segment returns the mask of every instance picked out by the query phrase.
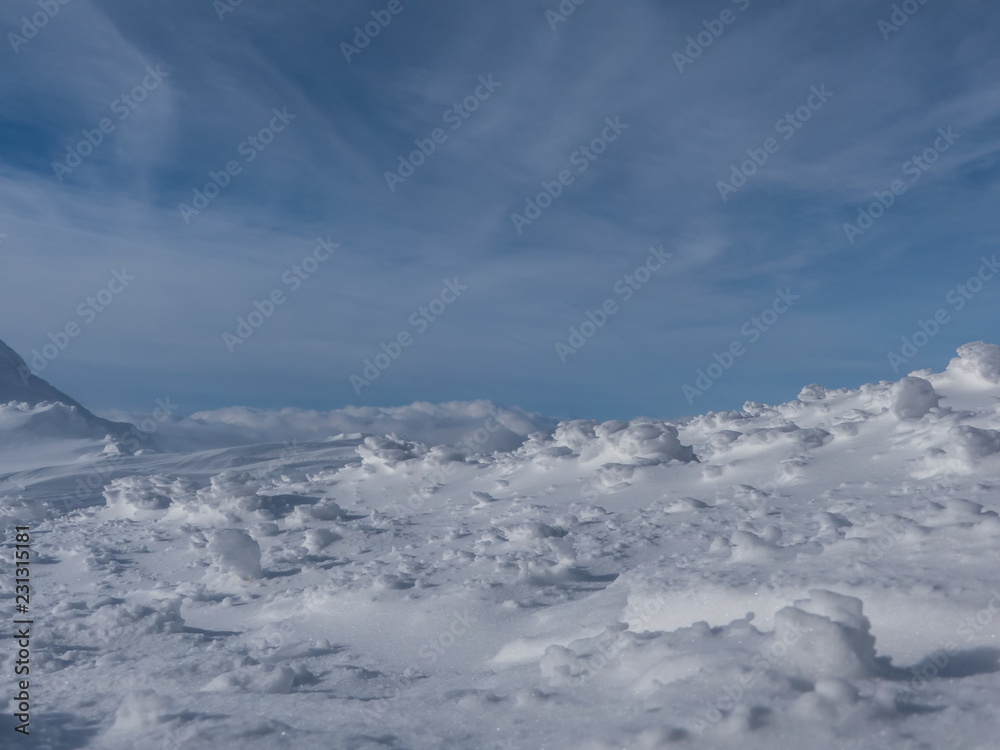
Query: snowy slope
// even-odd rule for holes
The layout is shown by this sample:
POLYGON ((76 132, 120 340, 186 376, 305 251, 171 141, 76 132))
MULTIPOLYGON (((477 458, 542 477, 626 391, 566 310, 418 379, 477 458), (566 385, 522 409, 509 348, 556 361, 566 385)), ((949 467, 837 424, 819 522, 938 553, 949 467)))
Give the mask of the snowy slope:
MULTIPOLYGON (((482 453, 405 438, 348 433, 289 445, 282 441, 184 452, 115 456, 0 475, 0 511, 5 542, 16 524, 31 521, 35 554, 33 616, 39 624, 33 647, 33 733, 54 748, 526 748, 812 748, 817 749, 994 748, 1000 722, 994 707, 1000 699, 1000 347, 977 343, 964 346, 945 371, 847 389, 804 388, 797 400, 682 420, 574 421, 536 432, 512 450, 482 453)), ((0 566, 2 597, 12 599, 12 568, 6 558, 0 566)), ((11 674, 13 656, 4 650, 2 671, 11 674)))
POLYGON ((0 448, 13 452, 18 445, 46 440, 76 441, 82 445, 107 437, 122 438, 134 429, 130 424, 110 421, 96 416, 76 401, 33 373, 22 357, 0 340, 0 448))

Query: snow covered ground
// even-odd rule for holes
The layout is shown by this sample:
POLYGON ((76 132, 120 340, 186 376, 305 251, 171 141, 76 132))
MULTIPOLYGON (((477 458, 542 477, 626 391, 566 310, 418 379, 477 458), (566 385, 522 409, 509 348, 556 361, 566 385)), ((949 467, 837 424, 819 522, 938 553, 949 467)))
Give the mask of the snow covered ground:
MULTIPOLYGON (((836 390, 810 385, 791 403, 708 414, 681 421, 548 422, 539 416, 479 403, 321 414, 230 410, 181 419, 167 415, 135 434, 105 438, 77 408, 27 400, 0 406, 0 594, 10 614, 14 603, 13 527, 31 526, 31 741, 24 747, 192 750, 296 748, 549 750, 686 748, 993 749, 1000 734, 1000 496, 1000 347, 976 342, 963 347, 942 373, 919 371, 900 381, 836 390)), ((15 746, 15 649, 0 652, 1 747, 15 746)), ((13 636, 12 617, 4 616, 2 635, 13 636)))

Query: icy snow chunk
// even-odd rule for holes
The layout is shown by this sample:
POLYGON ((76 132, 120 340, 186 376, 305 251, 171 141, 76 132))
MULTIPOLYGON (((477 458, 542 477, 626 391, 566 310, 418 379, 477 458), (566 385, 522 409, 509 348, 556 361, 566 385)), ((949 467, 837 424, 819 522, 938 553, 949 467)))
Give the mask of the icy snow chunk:
POLYGON ((741 437, 743 433, 735 430, 723 429, 709 435, 707 439, 710 445, 717 450, 721 450, 729 447, 730 445, 741 437))
POLYGON ((365 438, 364 442, 356 448, 356 452, 361 456, 363 465, 370 468, 379 465, 389 468, 395 467, 398 463, 414 459, 426 453, 426 448, 416 443, 402 440, 395 436, 391 435, 383 437, 372 436, 365 438))
POLYGON ((571 420, 560 424, 553 435, 553 440, 556 444, 565 446, 575 453, 579 453, 583 447, 592 441, 595 437, 595 428, 597 423, 591 420, 571 420))
POLYGON ((308 528, 314 526, 316 522, 325 522, 336 521, 344 517, 344 512, 340 505, 328 498, 314 504, 303 504, 295 506, 293 511, 286 519, 288 528, 308 528))
POLYGON ((757 563, 771 560, 780 551, 776 544, 777 537, 768 538, 743 530, 733 532, 730 542, 733 546, 731 559, 735 562, 757 563))
POLYGON ((701 510, 711 507, 702 501, 691 497, 683 497, 675 501, 666 505, 663 509, 665 512, 673 514, 701 510))
POLYGON ((305 534, 305 545, 309 553, 314 555, 317 554, 334 542, 343 538, 340 535, 327 529, 319 528, 317 529, 309 529, 305 534))
POLYGON ((103 492, 108 507, 129 511, 134 510, 162 510, 168 508, 171 502, 170 496, 160 491, 151 477, 131 476, 113 480, 111 484, 107 485, 103 492))
POLYGON ((604 436, 598 428, 597 435, 608 443, 611 448, 617 450, 622 457, 635 458, 646 458, 665 463, 671 460, 686 462, 694 460, 692 447, 680 445, 677 427, 661 423, 634 420, 628 427, 604 436))
POLYGON ((963 344, 957 349, 958 357, 951 360, 947 368, 948 372, 955 371, 975 375, 990 383, 1000 384, 1000 346, 979 341, 963 344))
POLYGON ((997 519, 998 515, 995 511, 983 511, 982 504, 959 498, 952 498, 938 502, 931 502, 932 515, 923 521, 924 525, 930 527, 936 527, 958 525, 970 526, 997 519))
POLYGON ((210 478, 210 487, 198 492, 202 498, 223 499, 255 496, 260 486, 259 482, 250 472, 226 471, 210 478))
POLYGON ((263 499, 256 494, 261 485, 250 473, 228 470, 211 477, 209 486, 198 490, 195 496, 188 498, 175 498, 175 503, 181 505, 189 516, 199 516, 217 519, 223 514, 231 511, 247 513, 260 509, 263 499))
POLYGON ((105 446, 102 452, 103 455, 109 457, 115 457, 128 455, 132 455, 117 444, 112 436, 108 435, 105 439, 105 446))
POLYGON ((245 532, 237 529, 226 529, 215 532, 207 547, 214 563, 222 572, 232 572, 247 580, 260 578, 262 573, 261 568, 261 552, 259 544, 245 532))
POLYGON ((147 735, 158 727, 169 723, 169 718, 172 707, 172 700, 166 696, 159 695, 149 690, 140 690, 128 695, 116 711, 114 724, 112 728, 113 732, 147 735))
POLYGON ((816 682, 814 688, 815 692, 828 700, 838 704, 849 705, 857 702, 859 697, 859 693, 856 687, 850 683, 844 680, 835 678, 824 678, 816 682))
POLYGON ((541 675, 552 684, 562 686, 580 682, 587 671, 587 664, 572 650, 566 647, 558 645, 549 645, 539 663, 541 675))
POLYGON ((795 606, 782 608, 775 615, 774 639, 788 645, 787 663, 798 674, 809 679, 831 678, 852 679, 874 676, 880 670, 875 655, 875 638, 870 633, 870 621, 863 615, 861 599, 823 590, 811 590, 809 599, 796 601, 795 606))
POLYGON ((793 436, 796 443, 803 449, 816 449, 824 446, 833 440, 833 435, 820 427, 799 429, 793 436))
POLYGON ((502 531, 509 541, 520 543, 533 542, 549 538, 558 538, 566 536, 567 532, 565 529, 553 527, 543 523, 531 521, 503 526, 502 531))
POLYGON ((860 701, 860 693, 855 686, 849 682, 836 678, 824 678, 817 681, 814 686, 814 690, 801 695, 794 705, 794 711, 802 718, 808 720, 821 720, 829 722, 840 720, 844 714, 860 701))
POLYGON ((280 528, 276 523, 270 522, 263 522, 257 524, 253 527, 255 535, 259 537, 272 537, 277 536, 280 532, 280 528))
POLYGON ((798 399, 803 402, 819 401, 825 399, 828 393, 827 388, 819 384, 811 384, 803 387, 798 396, 798 399))
POLYGON ((940 398, 929 381, 918 377, 905 377, 894 385, 892 391, 893 400, 891 409, 894 415, 901 420, 920 419, 932 409, 938 407, 940 398))
POLYGON ((483 491, 471 491, 470 494, 472 499, 477 501, 477 507, 481 508, 485 507, 491 503, 496 502, 498 499, 487 492, 483 491))
POLYGON ((205 692, 244 692, 274 694, 286 694, 291 692, 295 681, 295 671, 289 666, 258 665, 243 667, 221 675, 215 678, 201 689, 205 692))
POLYGON ((175 498, 190 497, 196 493, 196 486, 188 480, 180 479, 173 480, 163 475, 153 475, 147 476, 135 475, 115 479, 104 487, 103 493, 108 508, 118 511, 124 516, 134 518, 149 511, 167 510, 175 498))
POLYGON ((579 454, 579 460, 585 462, 599 460, 604 464, 661 464, 674 460, 685 462, 695 460, 693 449, 680 443, 677 426, 644 418, 640 418, 627 422, 619 420, 601 423, 590 420, 574 420, 561 423, 550 441, 528 441, 523 452, 529 455, 540 453, 552 447, 563 447, 563 451, 579 454))
POLYGON ((949 428, 948 435, 954 442, 960 455, 969 460, 985 458, 1000 452, 1000 431, 988 429, 982 429, 966 425, 949 428))
POLYGON ((324 521, 333 521, 343 517, 344 512, 339 504, 327 498, 325 498, 314 505, 305 507, 305 511, 314 519, 324 521))
POLYGON ((627 429, 631 426, 630 422, 622 420, 612 420, 599 424, 595 428, 595 435, 598 437, 607 437, 627 429))
POLYGON ((838 513, 823 511, 817 516, 821 531, 833 531, 839 533, 841 529, 854 526, 846 517, 838 513))
POLYGON ((794 605, 800 609, 811 614, 822 616, 844 624, 853 629, 868 629, 868 620, 863 614, 863 602, 858 598, 840 594, 828 590, 814 589, 809 592, 811 598, 795 601, 794 605))
POLYGON ((105 599, 94 604, 91 614, 86 619, 75 620, 72 626, 74 633, 84 633, 102 643, 116 643, 120 645, 126 641, 153 634, 172 634, 182 632, 184 624, 180 611, 181 598, 178 597, 148 605, 137 603, 128 603, 113 599, 105 599))
POLYGON ((621 489, 628 486, 635 473, 635 467, 631 465, 618 463, 609 463, 600 467, 596 472, 599 480, 604 487, 612 489, 621 489))

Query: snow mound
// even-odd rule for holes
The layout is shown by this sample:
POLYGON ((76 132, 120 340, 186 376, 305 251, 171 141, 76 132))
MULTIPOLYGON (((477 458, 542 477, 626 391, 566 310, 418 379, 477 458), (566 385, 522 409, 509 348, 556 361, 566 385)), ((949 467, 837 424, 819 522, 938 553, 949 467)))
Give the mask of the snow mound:
POLYGON ((294 670, 290 667, 285 665, 278 666, 265 664, 246 666, 218 676, 205 685, 202 690, 206 692, 243 692, 273 694, 286 694, 292 691, 296 675, 294 670))
POLYGON ((932 384, 925 379, 917 377, 905 377, 893 386, 892 394, 893 398, 892 411, 900 420, 908 420, 919 419, 938 406, 941 397, 936 393, 932 384))
POLYGON ((957 372, 974 375, 989 383, 1000 384, 1000 346, 982 341, 977 341, 962 345, 957 349, 958 357, 951 360, 947 368, 947 372, 957 372))
POLYGON ((152 475, 136 475, 117 478, 104 487, 103 493, 108 507, 123 517, 134 518, 146 515, 151 511, 159 511, 168 509, 175 498, 193 497, 197 491, 196 486, 192 481, 180 478, 173 479, 161 474, 152 475))
POLYGON ((399 463, 417 458, 425 454, 427 449, 423 445, 403 440, 394 434, 389 436, 381 437, 372 436, 365 438, 362 444, 356 449, 358 454, 362 459, 362 465, 370 467, 378 467, 393 468, 399 463))
POLYGON ((798 674, 812 680, 827 678, 855 679, 875 676, 880 671, 875 655, 875 639, 870 633, 870 621, 863 615, 861 599, 825 590, 811 590, 809 599, 795 601, 794 606, 781 609, 775 615, 775 639, 791 644, 785 662, 798 674))
POLYGON ((214 565, 222 572, 233 573, 245 580, 251 580, 260 578, 262 574, 261 565, 261 550, 259 544, 244 531, 236 529, 224 529, 215 532, 208 545, 208 550, 212 557, 214 565))
POLYGON ((675 461, 686 463, 696 460, 693 448, 681 444, 678 429, 675 425, 643 418, 630 421, 610 421, 602 423, 590 420, 574 420, 561 423, 550 438, 541 438, 527 444, 522 452, 524 456, 545 455, 575 455, 581 463, 656 465, 675 461))
POLYGON ((166 696, 159 695, 149 690, 139 690, 127 696, 116 712, 112 731, 116 733, 147 735, 160 727, 169 726, 171 722, 169 718, 174 702, 166 696))
POLYGON ((89 606, 83 601, 64 608, 65 613, 72 613, 71 617, 55 626, 56 633, 63 638, 83 646, 107 646, 114 643, 123 646, 137 642, 150 635, 181 633, 184 627, 184 620, 180 612, 181 601, 180 597, 146 603, 103 597, 89 606))
POLYGON ((1000 453, 1000 431, 989 429, 981 429, 966 424, 949 428, 948 435, 955 447, 954 449, 957 454, 968 461, 973 462, 1000 453))
POLYGON ((321 528, 316 529, 310 529, 305 532, 305 546, 310 554, 315 555, 321 552, 334 542, 340 540, 342 537, 329 529, 321 528))

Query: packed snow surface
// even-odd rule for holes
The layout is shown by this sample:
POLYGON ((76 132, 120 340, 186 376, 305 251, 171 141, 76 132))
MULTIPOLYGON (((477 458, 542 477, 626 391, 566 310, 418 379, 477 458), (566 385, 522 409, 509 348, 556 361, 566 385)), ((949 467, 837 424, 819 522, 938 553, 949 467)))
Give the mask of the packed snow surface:
MULTIPOLYGON (((32 742, 34 747, 178 750, 293 748, 548 750, 690 748, 853 750, 994 750, 1000 727, 1000 347, 979 342, 963 346, 944 372, 917 371, 900 380, 834 390, 811 384, 794 401, 678 420, 572 421, 556 425, 522 411, 496 409, 485 402, 334 412, 223 410, 165 424, 159 441, 131 450, 118 435, 96 435, 78 405, 18 398, 0 409, 0 532, 10 551, 16 525, 30 525, 32 544, 32 742)), ((0 747, 14 746, 14 649, 0 651, 4 721, 0 747)), ((14 601, 12 554, 0 561, 0 596, 14 601)))

